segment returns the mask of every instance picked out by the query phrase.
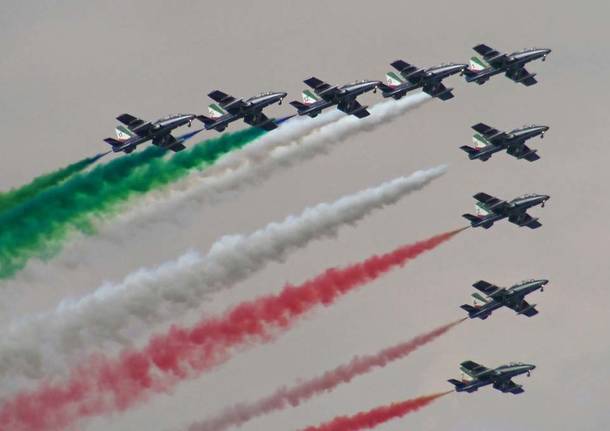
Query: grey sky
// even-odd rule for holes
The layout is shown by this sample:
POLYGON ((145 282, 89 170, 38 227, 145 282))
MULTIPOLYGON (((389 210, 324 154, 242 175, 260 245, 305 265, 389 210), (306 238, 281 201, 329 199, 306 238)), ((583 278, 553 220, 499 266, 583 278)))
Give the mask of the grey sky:
MULTIPOLYGON (((303 79, 313 75, 337 84, 360 78, 381 79, 391 61, 399 58, 421 65, 467 60, 480 41, 507 51, 535 45, 554 49, 547 61, 528 68, 538 73, 539 85, 526 89, 499 76, 481 87, 451 78, 456 98, 446 103, 435 101, 372 134, 362 134, 329 155, 283 173, 257 189, 208 210, 177 235, 161 231, 140 236, 119 254, 90 249, 91 264, 48 286, 7 283, 4 302, 22 314, 54 306, 61 297, 89 293, 105 279, 117 280, 133 269, 175 257, 191 246, 205 249, 223 233, 247 232, 309 206, 424 167, 449 162, 451 171, 444 178, 392 208, 377 213, 356 228, 344 228, 337 239, 319 241, 228 292, 218 296, 205 308, 217 310, 264 292, 277 291, 285 281, 299 282, 332 264, 342 264, 464 224, 459 215, 472 209, 474 192, 484 191, 507 199, 529 191, 552 195, 546 208, 533 210, 545 226, 533 232, 502 223, 489 231, 468 231, 443 247, 304 321, 276 343, 244 352, 223 367, 124 414, 95 420, 83 429, 170 429, 203 417, 232 402, 255 398, 299 377, 309 377, 350 359, 354 354, 368 353, 462 316, 458 306, 469 299, 472 283, 482 278, 505 286, 531 276, 551 279, 548 289, 532 298, 542 312, 534 319, 518 318, 504 310, 484 322, 469 322, 405 360, 304 405, 248 424, 243 431, 295 429, 391 401, 449 388, 446 379, 458 375, 457 363, 468 358, 492 365, 513 359, 538 364, 519 398, 484 389, 473 395, 453 394, 420 413, 384 426, 381 430, 554 430, 558 429, 603 430, 610 425, 608 382, 609 237, 607 102, 609 83, 607 2, 457 2, 441 7, 438 3, 318 1, 209 2, 183 1, 30 2, 10 0, 0 5, 0 128, 3 133, 0 187, 6 188, 28 182, 32 177, 106 149, 102 139, 113 134, 114 117, 124 111, 150 119, 173 112, 203 112, 208 102, 205 93, 217 88, 242 97, 264 90, 283 90, 298 99, 303 79), (470 162, 457 147, 470 143, 471 125, 481 121, 505 130, 535 121, 552 127, 544 139, 533 142, 543 159, 531 165, 498 153, 488 163, 470 162)), ((292 110, 285 105, 271 109, 277 114, 292 110)), ((362 99, 370 104, 381 98, 371 94, 362 99)))

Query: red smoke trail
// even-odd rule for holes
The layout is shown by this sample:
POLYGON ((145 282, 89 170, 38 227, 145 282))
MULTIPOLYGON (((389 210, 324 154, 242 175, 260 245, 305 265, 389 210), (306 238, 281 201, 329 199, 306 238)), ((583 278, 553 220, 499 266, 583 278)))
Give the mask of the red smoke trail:
POLYGON ((291 406, 296 406, 314 396, 333 389, 343 383, 348 383, 353 379, 371 371, 376 367, 383 367, 389 363, 403 358, 419 348, 441 336, 466 319, 460 320, 444 325, 410 340, 382 350, 373 355, 354 357, 348 364, 342 365, 321 375, 297 384, 290 388, 282 387, 269 396, 262 398, 255 402, 239 404, 229 407, 216 416, 190 426, 189 431, 221 431, 230 427, 239 426, 256 417, 291 406))
POLYGON ((371 429, 390 420, 402 417, 428 405, 437 399, 452 392, 446 392, 420 397, 379 407, 366 412, 362 412, 352 416, 341 416, 318 426, 310 426, 302 431, 354 431, 366 429, 371 429))
POLYGON ((72 371, 67 381, 45 383, 33 391, 25 391, 8 400, 0 409, 0 429, 26 431, 63 430, 79 419, 126 409, 155 393, 168 391, 180 381, 200 373, 228 359, 232 348, 249 343, 271 341, 278 329, 287 329, 299 317, 317 305, 329 305, 339 297, 432 249, 447 241, 464 229, 457 229, 392 251, 343 268, 330 268, 320 275, 298 286, 286 285, 278 295, 269 295, 240 304, 219 317, 202 320, 192 328, 173 327, 165 334, 153 337, 142 350, 126 350, 117 359, 108 358, 101 354, 92 356, 72 371))

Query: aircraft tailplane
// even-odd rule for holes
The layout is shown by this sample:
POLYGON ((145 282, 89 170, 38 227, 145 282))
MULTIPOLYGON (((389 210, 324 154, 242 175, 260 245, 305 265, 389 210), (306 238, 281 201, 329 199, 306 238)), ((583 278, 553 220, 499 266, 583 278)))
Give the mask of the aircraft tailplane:
POLYGON ((466 384, 456 379, 449 379, 448 382, 454 385, 457 392, 463 391, 466 386, 466 384))
POLYGON ((463 217, 470 221, 472 227, 482 227, 486 229, 488 229, 493 225, 493 221, 487 221, 484 219, 475 215, 466 213, 468 214, 463 214, 462 217, 463 217))
POLYGON ((104 140, 105 142, 113 147, 119 147, 123 145, 123 142, 119 140, 112 138, 105 138, 104 140))

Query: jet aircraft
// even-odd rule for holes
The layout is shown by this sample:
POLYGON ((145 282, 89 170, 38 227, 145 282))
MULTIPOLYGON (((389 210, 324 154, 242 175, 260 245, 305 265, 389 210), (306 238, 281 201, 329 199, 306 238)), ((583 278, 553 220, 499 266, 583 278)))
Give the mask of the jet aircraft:
POLYGON ((460 368, 463 373, 462 381, 455 379, 449 379, 448 382, 452 383, 455 387, 456 392, 475 392, 481 387, 493 384, 493 388, 504 393, 520 394, 524 392, 522 386, 515 383, 511 378, 524 374, 530 375, 531 371, 536 368, 535 365, 520 363, 511 363, 491 369, 470 360, 461 363, 460 368))
POLYGON ((542 49, 536 48, 526 49, 509 54, 501 53, 494 49, 484 44, 480 44, 472 48, 484 58, 482 59, 475 56, 471 58, 469 67, 464 70, 466 81, 479 83, 479 85, 483 84, 493 76, 502 73, 515 82, 528 86, 536 84, 535 74, 531 73, 525 69, 525 64, 538 59, 545 61, 546 57, 551 53, 551 49, 542 49))
POLYGON ((183 142, 199 131, 185 135, 182 139, 178 139, 171 135, 171 131, 183 125, 188 125, 190 128, 192 121, 198 116, 191 114, 178 114, 165 117, 153 122, 147 122, 136 117, 130 114, 125 113, 115 118, 124 125, 117 126, 116 131, 117 139, 111 138, 104 139, 105 142, 112 146, 113 152, 120 152, 131 153, 139 145, 151 140, 154 145, 171 150, 175 152, 185 149, 183 142))
POLYGON ((429 95, 443 100, 447 100, 454 97, 452 89, 444 86, 442 80, 447 77, 458 73, 462 73, 467 66, 466 64, 445 64, 428 68, 419 68, 402 60, 397 60, 390 64, 400 73, 400 76, 394 72, 389 72, 386 74, 387 84, 379 84, 383 97, 391 97, 398 100, 403 97, 406 93, 415 89, 420 88, 429 95))
POLYGON ((263 113, 263 109, 268 106, 276 103, 281 104, 287 93, 283 92, 267 92, 245 99, 237 99, 219 90, 215 90, 207 95, 218 103, 209 105, 210 118, 203 115, 199 116, 204 123, 207 130, 214 129, 220 132, 226 129, 229 124, 242 118, 247 124, 261 128, 268 131, 277 128, 277 124, 263 113))
POLYGON ((464 304, 460 307, 468 312, 469 318, 474 319, 474 318, 485 319, 489 317, 493 311, 502 307, 507 307, 515 311, 519 315, 524 315, 530 318, 538 313, 534 304, 530 304, 525 300, 525 296, 537 290, 543 291, 544 287, 549 281, 541 278, 540 280, 529 280, 516 284, 509 288, 501 288, 485 281, 481 280, 472 285, 473 287, 483 293, 484 297, 476 291, 472 296, 475 300, 475 305, 464 304), (476 303, 480 301, 480 305, 476 303))
POLYGON ((536 154, 537 150, 530 149, 524 142, 539 135, 542 139, 550 127, 539 125, 529 125, 506 132, 500 131, 483 123, 479 123, 471 127, 478 133, 473 135, 473 139, 474 147, 466 146, 459 147, 468 154, 470 160, 478 159, 482 161, 486 161, 495 153, 501 151, 506 150, 508 154, 518 159, 522 159, 532 162, 541 158, 536 154))
POLYGON ((338 109, 348 114, 361 118, 370 115, 369 111, 356 100, 357 96, 370 91, 376 91, 380 81, 363 80, 341 86, 332 86, 315 77, 310 77, 303 82, 314 90, 305 90, 302 94, 304 103, 297 101, 291 101, 290 104, 297 109, 299 115, 308 115, 315 118, 323 109, 336 105, 338 109))
POLYGON ((539 205, 544 206, 546 201, 551 197, 547 195, 531 194, 522 196, 509 201, 505 201, 481 192, 472 196, 478 201, 475 205, 477 215, 469 214, 463 214, 463 217, 470 221, 472 227, 481 227, 488 229, 497 221, 507 218, 509 222, 517 225, 521 227, 526 226, 531 229, 539 228, 542 224, 537 219, 530 216, 526 211, 530 208, 539 205))

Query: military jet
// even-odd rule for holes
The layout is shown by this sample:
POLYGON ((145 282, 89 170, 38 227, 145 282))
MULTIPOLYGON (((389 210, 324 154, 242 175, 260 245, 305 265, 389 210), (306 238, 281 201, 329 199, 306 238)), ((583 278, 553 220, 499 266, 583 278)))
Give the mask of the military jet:
POLYGON ((207 95, 218 103, 209 105, 210 118, 201 114, 200 118, 204 123, 207 130, 214 129, 220 132, 226 129, 229 124, 242 118, 247 124, 261 128, 268 131, 277 128, 277 124, 262 112, 265 107, 276 103, 281 104, 287 93, 283 92, 267 92, 245 99, 237 99, 219 90, 215 90, 207 95))
POLYGON ((547 195, 531 194, 522 196, 514 199, 508 202, 481 192, 472 196, 478 201, 475 205, 476 215, 468 214, 462 216, 470 221, 472 227, 481 227, 488 229, 497 221, 507 218, 509 222, 517 225, 521 227, 526 226, 531 229, 539 228, 542 224, 537 219, 530 216, 526 211, 530 208, 539 205, 544 206, 546 201, 551 197, 547 195))
POLYGON ((519 315, 524 315, 530 318, 538 313, 534 304, 530 305, 524 298, 527 295, 537 290, 543 291, 544 287, 549 281, 541 278, 540 280, 529 280, 516 284, 509 288, 501 288, 485 281, 481 280, 472 285, 473 287, 483 293, 485 297, 476 292, 471 296, 475 299, 475 305, 464 304, 460 307, 468 312, 469 318, 473 319, 475 318, 486 319, 491 315, 493 311, 502 307, 507 307, 515 311, 519 315))
POLYGON ((428 68, 427 69, 419 68, 402 60, 397 60, 390 64, 400 73, 400 76, 394 72, 389 72, 386 74, 387 84, 378 84, 384 98, 392 97, 397 100, 403 97, 406 93, 415 89, 420 88, 429 95, 443 100, 447 100, 454 97, 451 88, 447 88, 442 84, 442 80, 447 77, 457 73, 462 73, 467 66, 466 64, 445 64, 428 68))
POLYGON ((310 77, 303 82, 314 90, 306 90, 302 93, 303 99, 303 103, 296 101, 291 101, 290 104, 297 109, 299 115, 308 115, 315 118, 323 109, 336 105, 338 109, 348 114, 361 118, 370 115, 365 106, 360 105, 356 97, 366 92, 372 91, 376 92, 377 87, 380 83, 380 81, 363 80, 341 86, 332 86, 315 77, 310 77))
POLYGON ((471 58, 469 67, 463 71, 467 82, 477 82, 479 85, 483 84, 493 76, 504 72, 506 76, 516 82, 528 86, 536 84, 535 74, 529 72, 524 68, 525 64, 537 59, 541 59, 545 61, 546 57, 551 53, 551 49, 539 49, 537 48, 527 49, 509 54, 503 54, 492 48, 484 44, 480 44, 472 48, 484 58, 482 59, 475 56, 471 58))
POLYGON ((461 381, 454 379, 447 380, 455 386, 456 392, 475 392, 481 387, 493 384, 493 388, 505 393, 519 394, 525 392, 521 385, 519 385, 512 381, 513 377, 525 374, 529 377, 532 370, 536 368, 535 365, 520 363, 510 363, 506 365, 502 365, 494 369, 487 368, 473 361, 465 361, 460 364, 460 368, 463 373, 461 381))
POLYGON ((464 145, 459 147, 468 154, 470 160, 478 159, 482 161, 486 161, 495 153, 501 151, 506 150, 508 154, 518 159, 522 159, 532 162, 541 158, 536 154, 537 150, 530 149, 525 143, 528 139, 538 136, 542 138, 549 127, 540 125, 529 125, 506 132, 500 131, 483 123, 479 123, 471 127, 478 133, 473 135, 473 139, 474 147, 464 145))
POLYGON ((181 126, 186 125, 190 127, 192 122, 198 116, 191 114, 181 114, 171 115, 152 122, 147 122, 127 113, 125 113, 115 118, 124 125, 117 126, 116 131, 117 139, 111 138, 104 139, 105 142, 112 146, 112 151, 130 153, 139 145, 151 140, 154 145, 171 150, 175 152, 180 151, 186 148, 183 144, 184 141, 200 131, 201 130, 185 135, 180 140, 171 135, 171 131, 181 126))

